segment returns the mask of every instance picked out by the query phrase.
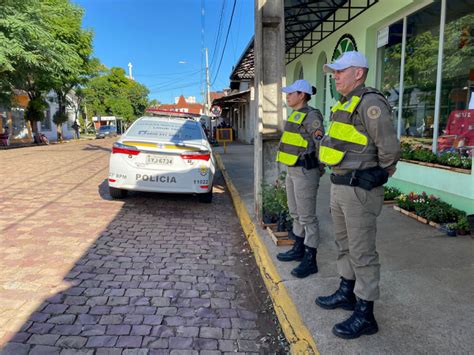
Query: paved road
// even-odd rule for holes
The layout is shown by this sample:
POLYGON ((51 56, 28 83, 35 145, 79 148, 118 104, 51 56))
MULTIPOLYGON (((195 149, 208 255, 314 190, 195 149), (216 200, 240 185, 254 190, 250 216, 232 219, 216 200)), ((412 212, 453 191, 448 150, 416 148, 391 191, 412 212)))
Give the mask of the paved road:
POLYGON ((193 196, 136 194, 123 201, 111 201, 106 188, 108 157, 112 140, 72 142, 71 143, 0 151, 0 308, 0 346, 2 354, 44 353, 131 354, 195 354, 273 352, 286 352, 284 341, 278 341, 279 334, 266 292, 220 176, 214 188, 215 200, 211 205, 201 204, 193 196))

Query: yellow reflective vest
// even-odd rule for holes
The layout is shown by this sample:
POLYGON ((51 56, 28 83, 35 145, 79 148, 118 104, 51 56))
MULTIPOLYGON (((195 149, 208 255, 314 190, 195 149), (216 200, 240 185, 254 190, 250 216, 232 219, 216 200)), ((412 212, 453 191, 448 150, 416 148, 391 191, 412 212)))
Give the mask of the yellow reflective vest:
POLYGON ((354 93, 354 95, 347 101, 342 103, 339 101, 332 108, 331 121, 326 134, 321 141, 319 152, 319 161, 330 166, 340 166, 347 152, 361 153, 351 157, 353 161, 351 165, 360 165, 363 163, 374 162, 378 162, 376 146, 368 136, 367 131, 359 126, 358 130, 354 124, 354 113, 365 95, 369 93, 374 93, 381 94, 373 88, 362 87, 354 93))
POLYGON ((302 108, 301 111, 294 111, 289 117, 286 123, 284 131, 281 138, 276 158, 276 161, 291 166, 295 165, 300 155, 305 152, 309 144, 298 131, 303 122, 308 112, 308 108, 302 108))

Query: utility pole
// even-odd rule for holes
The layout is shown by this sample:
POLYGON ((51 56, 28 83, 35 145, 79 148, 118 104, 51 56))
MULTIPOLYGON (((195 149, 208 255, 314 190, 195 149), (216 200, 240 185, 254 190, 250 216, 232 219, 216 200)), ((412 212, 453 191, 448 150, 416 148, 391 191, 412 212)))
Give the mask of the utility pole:
POLYGON ((207 102, 205 108, 205 113, 206 115, 210 115, 210 104, 211 106, 210 97, 210 86, 209 75, 208 56, 208 49, 207 47, 205 51, 206 63, 206 100, 207 102))

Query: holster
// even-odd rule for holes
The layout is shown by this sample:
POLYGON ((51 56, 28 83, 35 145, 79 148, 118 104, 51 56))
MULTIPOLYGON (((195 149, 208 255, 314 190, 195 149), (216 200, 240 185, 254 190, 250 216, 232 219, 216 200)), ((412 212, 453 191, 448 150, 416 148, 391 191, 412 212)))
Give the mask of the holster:
POLYGON ((309 170, 312 169, 319 167, 319 164, 314 152, 311 153, 303 155, 305 169, 309 170))
POLYGON ((340 175, 332 174, 330 178, 332 183, 342 185, 352 186, 356 186, 364 189, 369 191, 374 188, 380 186, 384 185, 388 180, 389 173, 380 167, 379 166, 363 170, 355 170, 350 173, 344 175, 340 175))

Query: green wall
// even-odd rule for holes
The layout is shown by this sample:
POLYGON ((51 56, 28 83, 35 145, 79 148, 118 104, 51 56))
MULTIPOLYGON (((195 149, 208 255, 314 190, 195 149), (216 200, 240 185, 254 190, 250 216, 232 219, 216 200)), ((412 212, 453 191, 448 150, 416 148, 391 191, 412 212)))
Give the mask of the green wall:
POLYGON ((474 214, 474 175, 471 169, 471 174, 467 174, 436 168, 419 165, 406 162, 399 162, 397 165, 397 170, 395 174, 389 181, 387 185, 399 188, 404 193, 414 192, 419 193, 424 192, 440 197, 442 200, 451 204, 457 208, 465 211, 469 214, 474 214))

